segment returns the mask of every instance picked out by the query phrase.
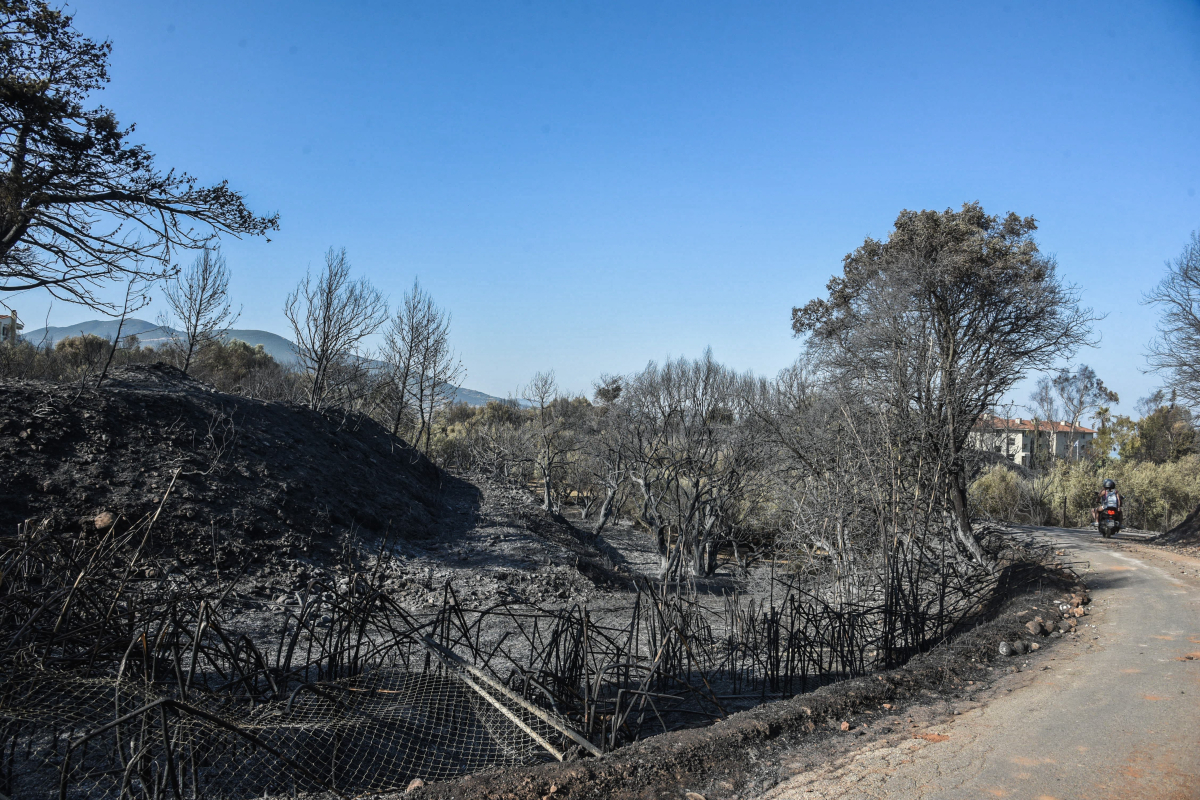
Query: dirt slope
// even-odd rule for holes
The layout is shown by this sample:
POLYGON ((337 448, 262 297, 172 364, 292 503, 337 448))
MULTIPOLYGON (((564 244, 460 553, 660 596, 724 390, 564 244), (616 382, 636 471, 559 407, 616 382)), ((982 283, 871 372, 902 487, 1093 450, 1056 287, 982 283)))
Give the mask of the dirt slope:
POLYGON ((1196 507, 1181 523, 1154 540, 1155 544, 1200 545, 1200 507, 1196 507))
POLYGON ((159 545, 169 545, 181 562, 211 562, 214 532, 220 537, 221 558, 229 565, 253 564, 306 553, 313 561, 336 554, 338 538, 353 527, 369 535, 390 530, 396 539, 428 536, 436 521, 438 497, 446 477, 431 463, 372 421, 324 415, 300 407, 256 401, 217 392, 165 364, 118 369, 101 391, 29 381, 0 381, 0 527, 10 532, 25 519, 43 520, 59 530, 93 536, 106 511, 124 525, 154 510, 178 471, 171 494, 154 529, 159 545))

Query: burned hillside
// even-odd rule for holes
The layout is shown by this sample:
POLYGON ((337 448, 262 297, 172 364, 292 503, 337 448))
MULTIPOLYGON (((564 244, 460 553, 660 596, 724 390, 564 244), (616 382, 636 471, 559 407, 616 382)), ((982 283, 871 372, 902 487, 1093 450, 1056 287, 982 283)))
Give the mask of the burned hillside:
POLYGON ((299 406, 263 402, 217 392, 163 363, 120 368, 99 392, 73 385, 11 380, 0 382, 0 527, 10 532, 26 519, 61 532, 89 536, 114 524, 119 530, 163 505, 153 530, 156 542, 168 546, 183 564, 199 560, 211 565, 214 540, 228 566, 260 562, 269 557, 305 554, 318 562, 336 552, 338 539, 353 530, 401 539, 428 536, 436 523, 438 495, 445 487, 444 474, 427 459, 369 419, 338 413, 324 415, 299 406))

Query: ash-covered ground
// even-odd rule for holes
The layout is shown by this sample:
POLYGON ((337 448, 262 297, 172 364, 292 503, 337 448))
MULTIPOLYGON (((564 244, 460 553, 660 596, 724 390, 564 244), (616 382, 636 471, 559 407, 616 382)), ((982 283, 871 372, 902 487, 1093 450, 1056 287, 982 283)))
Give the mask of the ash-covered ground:
POLYGON ((451 477, 372 420, 220 393, 164 364, 116 369, 102 389, 34 381, 0 380, 0 526, 11 532, 24 523, 87 539, 122 529, 158 512, 144 556, 151 566, 181 581, 235 585, 230 599, 269 604, 302 590, 313 580, 334 582, 350 568, 367 569, 381 559, 388 591, 415 611, 441 605, 448 580, 465 606, 480 607, 502 602, 571 603, 630 589, 630 577, 654 565, 653 549, 643 533, 619 527, 598 542, 560 516, 543 511, 529 491, 478 475, 451 477))

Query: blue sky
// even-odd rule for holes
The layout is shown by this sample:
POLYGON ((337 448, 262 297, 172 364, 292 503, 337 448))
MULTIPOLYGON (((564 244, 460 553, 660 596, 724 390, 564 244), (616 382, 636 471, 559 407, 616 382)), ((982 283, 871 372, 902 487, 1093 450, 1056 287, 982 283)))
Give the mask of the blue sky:
MULTIPOLYGON (((211 181, 228 178, 258 211, 281 213, 281 229, 270 241, 226 242, 236 301, 246 306, 238 325, 288 333, 281 309, 285 295, 330 245, 345 246, 356 269, 397 300, 416 276, 454 316, 454 338, 475 389, 505 396, 539 369, 555 369, 563 387, 583 392, 600 372, 635 371, 652 358, 698 354, 708 345, 731 366, 771 374, 788 364, 799 350, 789 328, 789 309, 819 295, 844 256, 868 235, 884 236, 901 208, 945 208, 978 199, 989 212, 1037 216, 1042 248, 1057 256, 1063 278, 1082 287, 1084 303, 1105 314, 1100 348, 1079 355, 1122 395, 1124 410, 1155 385, 1140 369, 1154 314, 1138 303, 1200 221, 1200 2, 883 4, 879 3, 267 2, 81 0, 72 6, 80 31, 113 41, 112 82, 101 98, 161 160, 211 181)), ((30 293, 10 300, 34 327, 46 317, 48 300, 30 293)), ((73 323, 95 314, 56 302, 49 324, 73 323)))

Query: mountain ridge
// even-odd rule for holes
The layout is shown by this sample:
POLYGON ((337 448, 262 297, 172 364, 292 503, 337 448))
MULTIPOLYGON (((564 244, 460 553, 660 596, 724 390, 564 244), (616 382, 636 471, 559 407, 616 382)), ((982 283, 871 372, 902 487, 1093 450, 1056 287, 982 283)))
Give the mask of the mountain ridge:
MULTIPOLYGON (((119 320, 89 320, 65 326, 49 326, 32 330, 22 334, 21 338, 38 346, 53 346, 62 338, 91 334, 111 341, 117 332, 119 320)), ((262 345, 265 351, 280 363, 293 364, 297 361, 294 344, 286 338, 272 332, 256 329, 229 329, 223 341, 238 340, 243 341, 252 346, 262 345)), ((173 329, 136 318, 127 318, 121 330, 122 338, 131 335, 137 336, 143 345, 158 346, 179 333, 173 329)), ((454 401, 480 407, 491 401, 503 400, 479 391, 463 387, 455 387, 454 401)))

